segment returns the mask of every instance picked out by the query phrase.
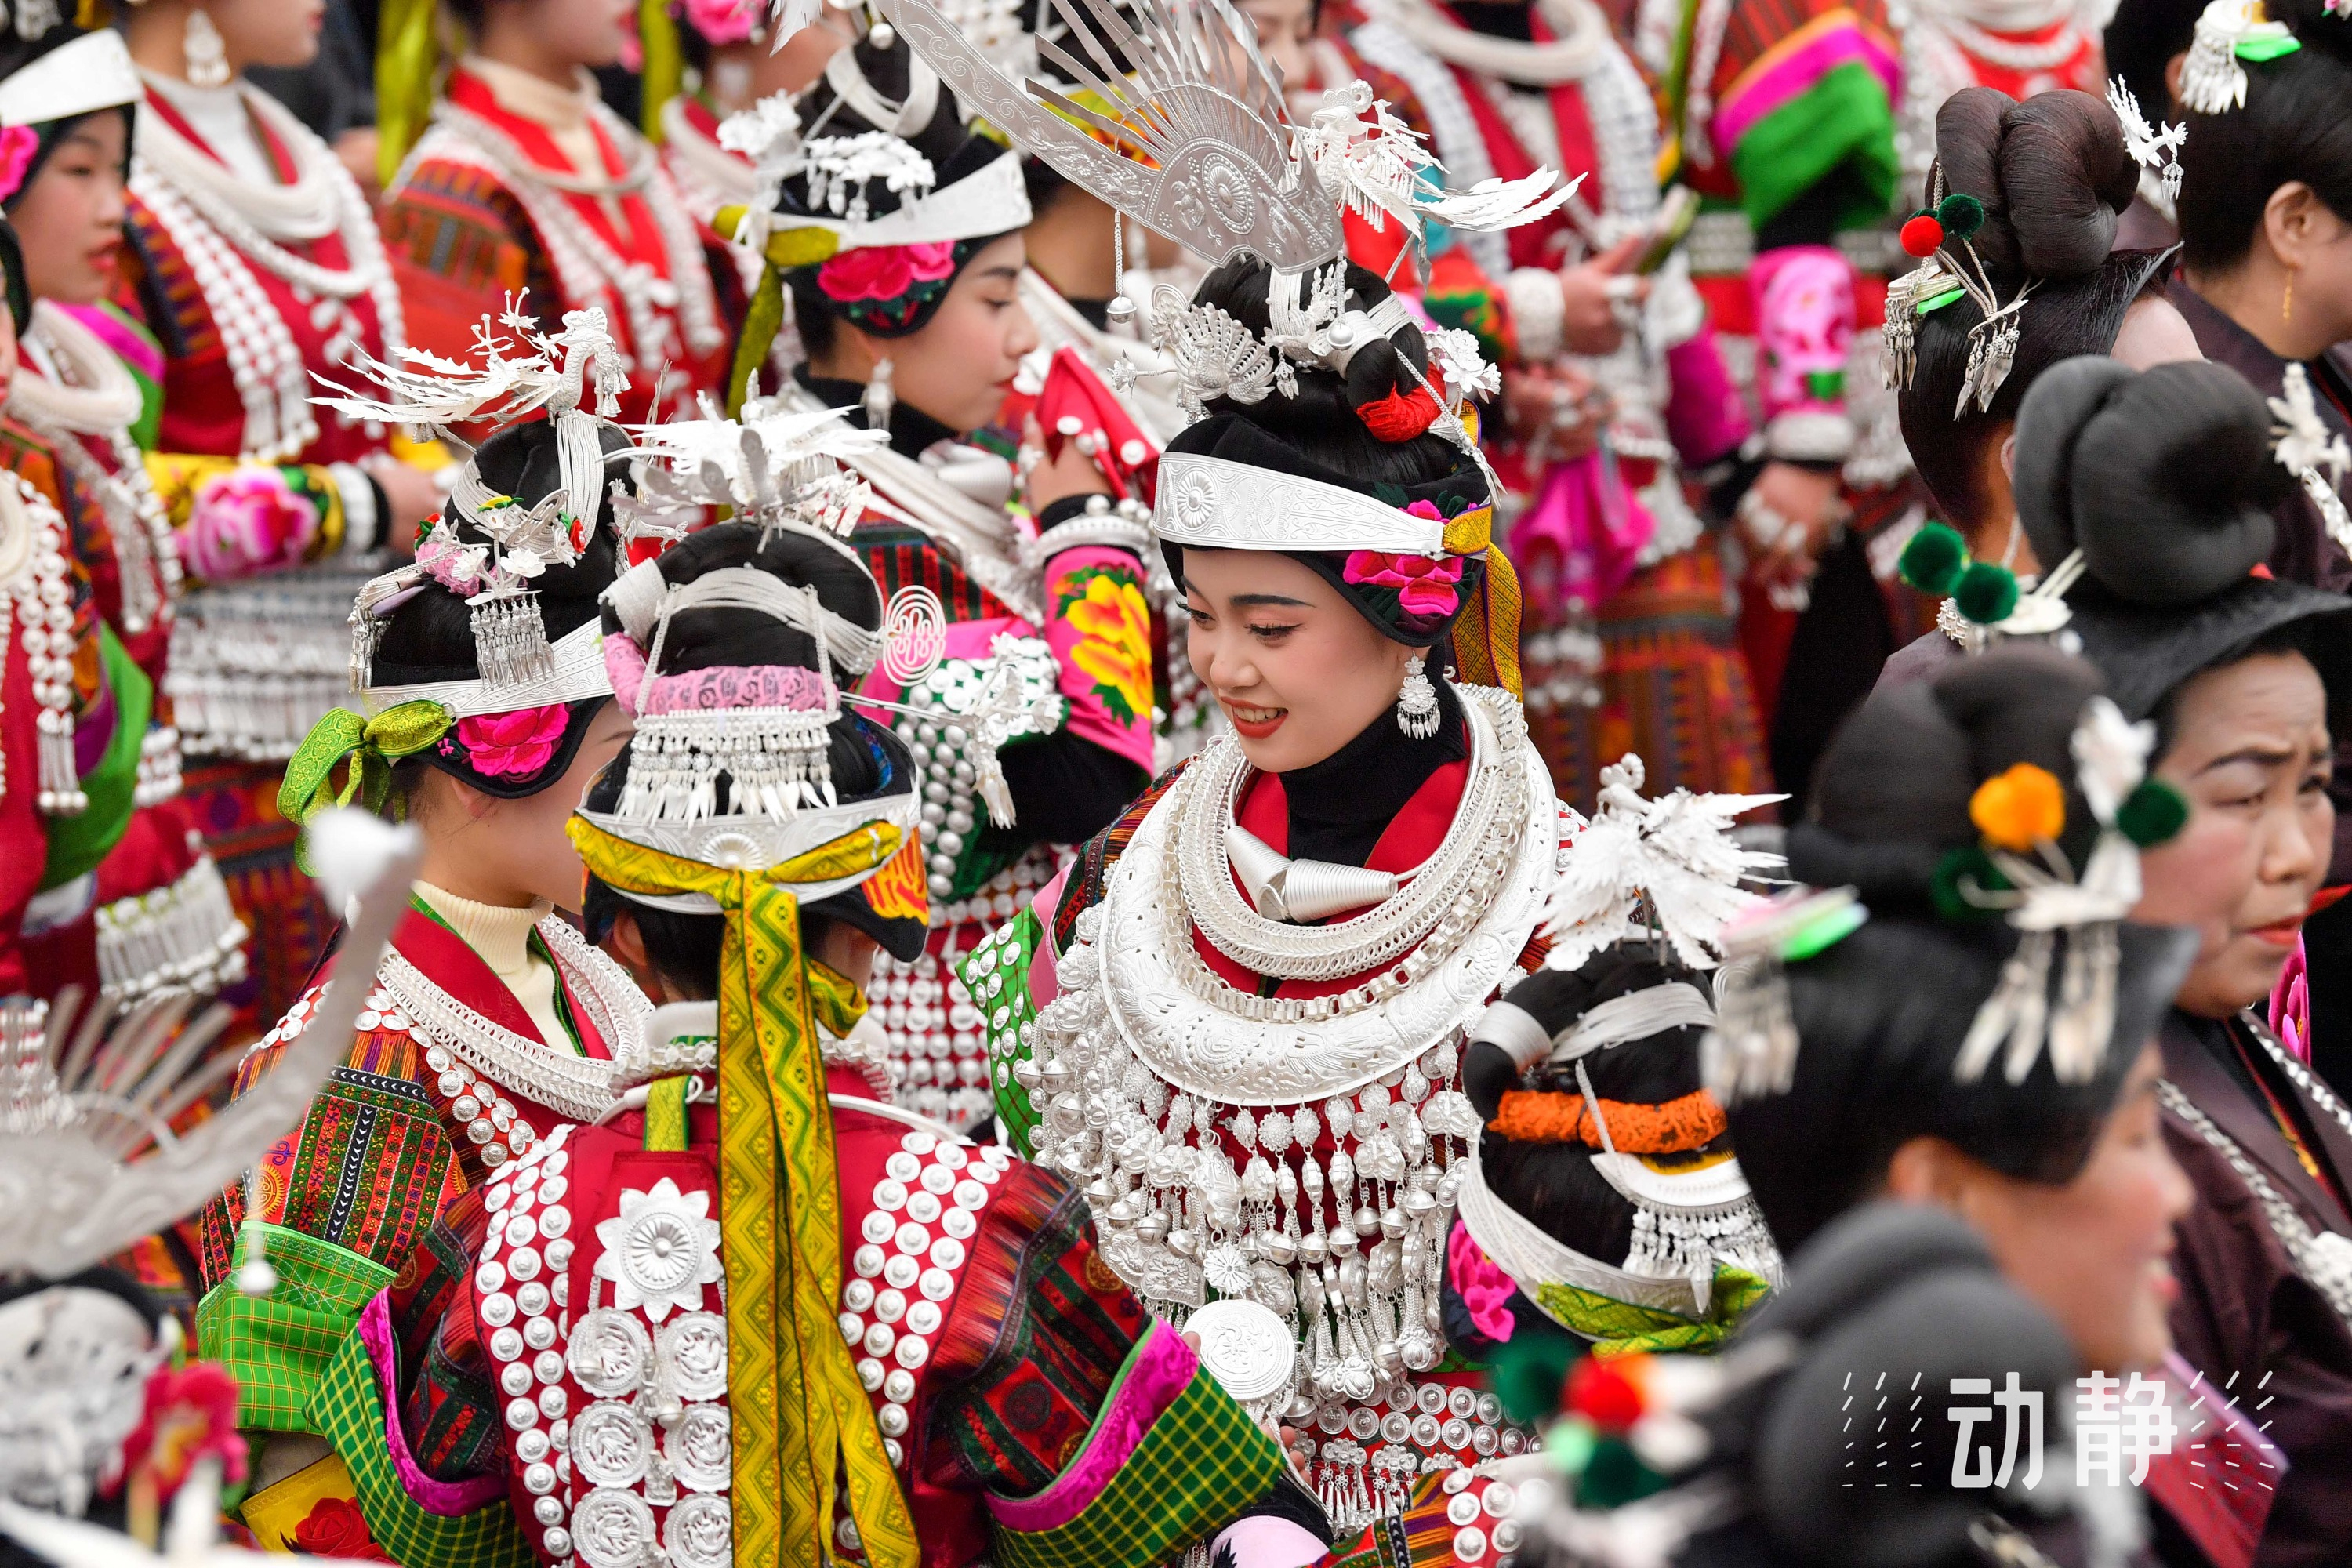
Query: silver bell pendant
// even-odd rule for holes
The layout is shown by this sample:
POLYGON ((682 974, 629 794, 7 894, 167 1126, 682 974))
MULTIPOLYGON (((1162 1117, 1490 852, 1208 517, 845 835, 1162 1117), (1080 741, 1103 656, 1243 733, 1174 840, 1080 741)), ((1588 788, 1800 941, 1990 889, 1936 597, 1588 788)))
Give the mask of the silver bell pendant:
POLYGON ((1122 291, 1113 296, 1106 304, 1106 320, 1112 324, 1124 326, 1132 322, 1137 317, 1138 308, 1134 300, 1122 291))

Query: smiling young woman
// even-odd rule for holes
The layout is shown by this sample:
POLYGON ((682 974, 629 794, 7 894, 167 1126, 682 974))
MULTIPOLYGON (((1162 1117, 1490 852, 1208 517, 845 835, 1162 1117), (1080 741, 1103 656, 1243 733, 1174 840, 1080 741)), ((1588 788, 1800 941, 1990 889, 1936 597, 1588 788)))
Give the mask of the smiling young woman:
MULTIPOLYGON (((992 1005, 1000 1112, 1018 1144, 1087 1186, 1104 1225, 1104 1256, 1159 1313, 1177 1319, 1214 1294, 1295 1312, 1305 1377, 1288 1409, 1343 1534, 1403 1502, 1426 1462, 1517 1453, 1525 1439, 1464 1372, 1448 1372, 1437 1306, 1453 1158, 1478 1121, 1458 1087, 1464 1027, 1522 960, 1560 857, 1567 819, 1515 699, 1517 627, 1490 540, 1490 481, 1471 454, 1433 432, 1433 352, 1372 271, 1346 267, 1344 306, 1372 321, 1344 363, 1297 359, 1292 389, 1252 401, 1204 392, 1203 413, 1161 456, 1155 526, 1185 606, 1190 664, 1233 728, 1135 805, 963 969, 992 1005), (1320 519, 1314 548, 1298 548, 1280 520, 1320 519)), ((1212 272, 1188 310, 1263 336, 1281 280, 1246 257, 1212 272)))

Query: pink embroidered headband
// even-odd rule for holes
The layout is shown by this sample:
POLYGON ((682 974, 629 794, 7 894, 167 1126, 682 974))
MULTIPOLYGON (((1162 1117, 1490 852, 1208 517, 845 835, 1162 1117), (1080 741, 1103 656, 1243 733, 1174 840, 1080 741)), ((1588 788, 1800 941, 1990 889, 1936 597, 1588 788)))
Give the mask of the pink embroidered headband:
POLYGON ((654 675, 647 667, 645 652, 627 633, 614 633, 604 638, 604 657, 617 699, 626 712, 642 719, 683 712, 753 709, 838 712, 839 693, 826 673, 797 665, 717 666, 666 676, 654 675))

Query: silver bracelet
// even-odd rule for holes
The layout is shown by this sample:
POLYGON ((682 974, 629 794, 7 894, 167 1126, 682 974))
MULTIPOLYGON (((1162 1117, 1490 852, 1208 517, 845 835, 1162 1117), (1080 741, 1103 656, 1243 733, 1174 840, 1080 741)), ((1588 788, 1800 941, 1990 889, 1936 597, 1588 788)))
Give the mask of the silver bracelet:
POLYGON ((1055 524, 1035 538, 1023 541, 1019 547, 1020 561, 1026 570, 1041 570, 1054 556, 1070 549, 1087 545, 1102 545, 1125 549, 1144 559, 1152 542, 1149 509, 1132 499, 1112 503, 1108 496, 1088 497, 1087 510, 1079 516, 1055 524))
POLYGON ((339 554, 346 561, 358 560, 373 554, 383 542, 383 519, 380 517, 373 483, 367 474, 354 463, 338 462, 326 465, 341 500, 345 521, 344 534, 339 554))

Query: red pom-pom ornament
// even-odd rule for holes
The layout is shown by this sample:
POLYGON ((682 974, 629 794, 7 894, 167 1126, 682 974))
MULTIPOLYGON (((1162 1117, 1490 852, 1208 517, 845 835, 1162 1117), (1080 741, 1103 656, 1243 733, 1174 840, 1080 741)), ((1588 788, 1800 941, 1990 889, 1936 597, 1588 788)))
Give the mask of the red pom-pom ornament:
POLYGON ((1571 1370, 1564 1393, 1563 1406, 1569 1413, 1583 1415, 1603 1433, 1620 1433, 1633 1426, 1644 1414, 1646 1400, 1634 1374, 1639 1358, 1629 1358, 1634 1364, 1623 1364, 1617 1359, 1588 1355, 1571 1370))
POLYGON ((1905 223, 1900 231, 1900 243, 1906 253, 1916 258, 1924 258, 1935 254, 1945 239, 1945 228, 1933 214, 1922 213, 1905 223))

